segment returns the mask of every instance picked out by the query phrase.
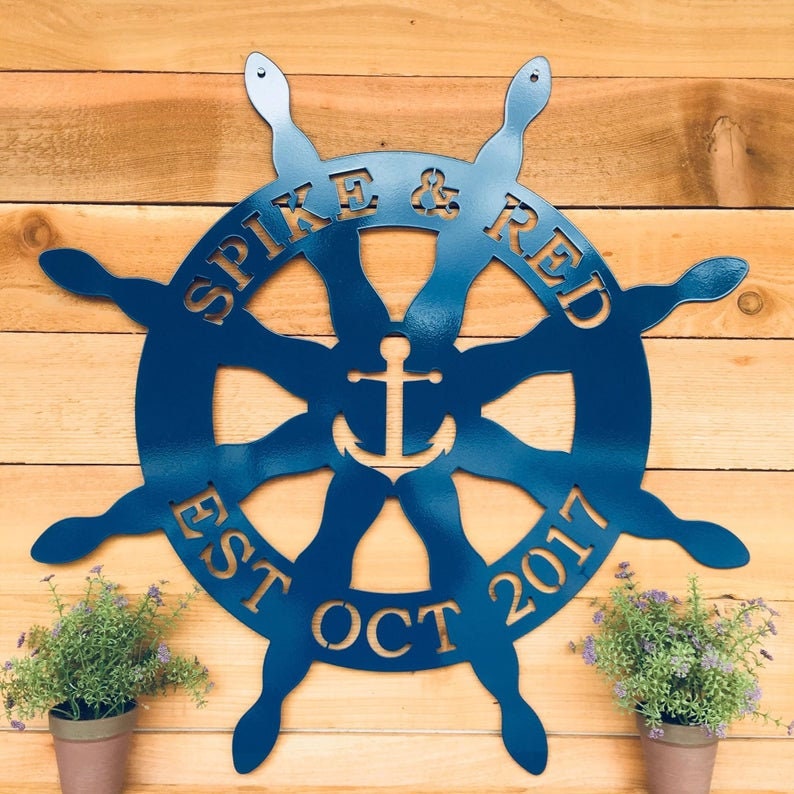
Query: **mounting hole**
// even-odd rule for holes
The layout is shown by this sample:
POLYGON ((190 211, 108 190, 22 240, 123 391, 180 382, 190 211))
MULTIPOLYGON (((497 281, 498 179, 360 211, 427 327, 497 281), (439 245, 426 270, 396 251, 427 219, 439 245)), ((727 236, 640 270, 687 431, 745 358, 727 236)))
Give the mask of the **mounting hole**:
POLYGON ((531 73, 530 77, 530 81, 534 83, 538 81, 540 77, 540 71, 536 69, 531 73))
POLYGON ((260 78, 264 78, 266 75, 266 69, 263 67, 259 67, 257 70, 257 76, 260 78))

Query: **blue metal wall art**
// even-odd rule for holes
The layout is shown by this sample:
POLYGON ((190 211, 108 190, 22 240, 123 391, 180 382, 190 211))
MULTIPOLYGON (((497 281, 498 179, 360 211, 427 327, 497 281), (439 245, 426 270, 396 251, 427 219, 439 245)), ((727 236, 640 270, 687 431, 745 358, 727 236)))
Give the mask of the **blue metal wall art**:
POLYGON ((140 362, 136 396, 137 443, 145 484, 121 497, 103 516, 65 519, 45 530, 31 550, 40 562, 63 563, 88 555, 109 536, 163 531, 192 575, 228 612, 269 640, 259 697, 238 722, 232 738, 236 770, 250 772, 268 756, 278 737, 283 702, 316 661, 371 671, 410 671, 468 662, 501 708, 503 742, 516 762, 534 775, 546 768, 547 742, 542 722, 519 692, 519 666, 514 643, 565 606, 599 568, 621 534, 676 541, 701 564, 720 568, 745 565, 749 551, 730 531, 713 523, 680 519, 642 486, 651 431, 651 385, 641 336, 683 302, 718 300, 733 291, 749 270, 745 261, 723 256, 691 266, 675 283, 621 289, 604 260, 574 224, 544 200, 518 183, 525 128, 547 103, 552 85, 549 64, 540 56, 526 63, 508 87, 503 126, 483 145, 473 164, 432 153, 377 151, 324 160, 290 117, 288 81, 274 63, 256 52, 246 61, 245 82, 250 101, 273 130, 273 156, 278 177, 233 207, 199 240, 168 284, 114 276, 87 253, 72 249, 45 250, 39 262, 50 278, 74 294, 106 297, 148 330, 140 362), (424 591, 391 593, 352 588, 352 555, 389 498, 396 500, 427 549, 431 586, 424 591), (332 473, 316 535, 294 561, 285 556, 254 527, 238 505, 269 479, 325 468, 332 473), (213 395, 218 367, 234 365, 260 371, 305 402, 307 408, 251 443, 217 444, 213 429, 213 395), (468 541, 452 474, 457 471, 518 486, 542 506, 543 515, 514 548, 488 564, 468 541), (570 373, 576 395, 573 439, 569 449, 547 450, 531 446, 482 413, 484 405, 544 373, 570 373), (360 236, 365 230, 385 227, 430 230, 437 238, 433 271, 401 319, 393 318, 361 267, 360 236), (336 340, 333 346, 275 333, 245 308, 248 301, 284 264, 302 255, 323 279, 336 340), (493 259, 506 265, 543 306, 544 317, 518 338, 471 346, 457 345, 469 289, 493 259), (397 457, 399 470, 381 465, 397 457))

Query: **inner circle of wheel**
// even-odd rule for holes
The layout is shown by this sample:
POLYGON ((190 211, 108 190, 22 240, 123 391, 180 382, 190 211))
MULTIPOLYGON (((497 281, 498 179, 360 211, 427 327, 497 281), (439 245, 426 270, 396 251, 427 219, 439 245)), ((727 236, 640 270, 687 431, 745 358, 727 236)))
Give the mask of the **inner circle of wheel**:
MULTIPOLYGON (((536 208, 540 224, 561 229, 584 251, 583 264, 598 272, 611 296, 610 341, 608 352, 598 328, 578 335, 576 340, 587 347, 576 360, 589 360, 588 366, 572 369, 576 406, 574 438, 569 452, 572 470, 615 477, 628 487, 640 487, 650 438, 650 401, 647 364, 638 333, 620 333, 621 291, 603 260, 579 230, 553 206, 517 183, 482 186, 476 195, 461 191, 461 214, 454 220, 419 213, 409 200, 421 174, 429 168, 442 170, 449 186, 472 184, 472 164, 451 158, 411 152, 377 152, 349 156, 323 162, 328 174, 367 170, 379 199, 377 212, 332 223, 291 244, 256 271, 246 291, 246 300, 282 266, 311 247, 314 256, 333 256, 330 240, 339 222, 358 232, 381 227, 428 229, 442 236, 452 233, 454 226, 483 216, 469 211, 467 201, 502 208, 507 193, 536 208), (601 453, 605 437, 618 446, 617 456, 601 453), (627 394, 636 401, 632 413, 603 407, 626 405, 627 394)), ((258 554, 291 576, 292 563, 259 533, 236 503, 223 497, 236 474, 233 470, 211 470, 206 464, 217 448, 213 428, 213 398, 218 361, 203 355, 195 331, 204 319, 186 312, 168 335, 154 327, 149 333, 141 358, 136 407, 137 418, 146 417, 145 430, 139 420, 138 445, 145 481, 174 503, 191 494, 171 493, 169 472, 180 466, 180 483, 192 478, 197 493, 211 478, 229 513, 227 524, 247 535, 258 554), (187 426, 179 417, 186 415, 204 418, 187 426)), ((242 606, 238 592, 226 587, 224 581, 212 576, 175 520, 164 528, 173 547, 190 572, 221 606, 259 634, 268 637, 275 626, 289 620, 288 594, 284 594, 283 608, 254 613, 242 606)), ((210 228, 182 263, 168 287, 179 297, 196 274, 208 272, 206 254, 225 236, 239 231, 241 221, 257 208, 272 210, 274 201, 296 186, 276 179, 234 207, 210 228)), ((565 605, 603 562, 618 536, 606 527, 591 553, 587 573, 574 587, 545 598, 541 609, 505 628, 513 639, 526 634, 565 605)), ((350 589, 338 595, 340 602, 351 601, 366 615, 390 606, 414 614, 421 606, 446 601, 450 594, 428 590, 394 594, 350 589)), ((558 506, 547 506, 547 511, 516 546, 488 567, 493 575, 517 567, 516 560, 546 536, 558 506)), ((318 647, 316 659, 338 665, 377 670, 417 669, 415 660, 352 656, 318 647)), ((532 291, 533 284, 523 259, 497 240, 493 240, 493 257, 514 271, 532 291)), ((464 660, 455 650, 444 654, 428 653, 421 657, 423 667, 443 666, 464 660)), ((559 483, 561 493, 578 483, 559 483)), ((550 314, 564 309, 546 304, 550 314)), ((244 311, 242 301, 232 311, 244 311)), ((391 329, 401 331, 399 321, 391 329)))

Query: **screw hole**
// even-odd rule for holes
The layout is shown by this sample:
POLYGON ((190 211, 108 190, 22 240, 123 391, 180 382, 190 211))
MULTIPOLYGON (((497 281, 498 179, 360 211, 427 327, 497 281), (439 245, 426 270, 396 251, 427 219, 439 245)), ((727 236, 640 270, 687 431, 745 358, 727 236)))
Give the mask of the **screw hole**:
POLYGON ((530 77, 530 81, 534 83, 538 81, 540 76, 539 70, 535 70, 531 73, 530 77))
POLYGON ((266 75, 266 69, 263 67, 259 67, 257 70, 257 76, 260 78, 264 78, 266 75))

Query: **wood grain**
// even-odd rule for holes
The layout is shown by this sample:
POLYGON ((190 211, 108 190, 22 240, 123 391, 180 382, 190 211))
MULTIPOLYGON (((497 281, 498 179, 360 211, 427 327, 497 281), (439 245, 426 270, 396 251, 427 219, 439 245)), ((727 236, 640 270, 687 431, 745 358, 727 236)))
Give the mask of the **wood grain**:
POLYGON ((179 0, 153 14, 130 0, 109 4, 96 0, 66 6, 48 0, 37 5, 35 12, 22 0, 4 2, 0 64, 1 69, 179 71, 236 72, 251 49, 262 49, 288 73, 345 74, 504 75, 539 52, 550 58, 560 74, 620 76, 721 76, 766 77, 792 76, 792 8, 786 0, 768 0, 762 8, 726 0, 614 2, 598 0, 583 5, 575 0, 532 4, 495 0, 477 6, 458 0, 444 7, 403 0, 378 4, 297 1, 256 6, 212 0, 197 3, 179 0))
MULTIPOLYGON (((0 73, 0 149, 6 156, 0 176, 0 201, 21 202, 234 203, 273 179, 270 130, 249 105, 241 75, 95 74, 0 73)), ((525 134, 526 150, 519 181, 558 206, 690 206, 791 207, 794 203, 794 155, 779 143, 794 136, 794 80, 603 78, 575 79, 555 79, 551 101, 525 134)), ((293 118, 312 140, 322 158, 378 150, 418 150, 471 160, 502 122, 506 78, 395 78, 298 76, 290 80, 293 118)))
MULTIPOLYGON (((794 612, 794 588, 784 550, 789 539, 789 497, 794 480, 793 472, 658 472, 649 472, 644 486, 682 516, 722 522, 746 542, 751 552, 751 564, 739 570, 714 570, 698 565, 673 543, 621 536, 610 557, 570 606, 517 643, 523 690, 552 733, 619 733, 631 730, 630 720, 611 707, 609 689, 566 646, 590 631, 593 597, 603 598, 613 585, 618 560, 629 559, 644 584, 682 595, 686 571, 699 572, 706 596, 726 604, 762 595, 781 612, 780 633, 768 646, 776 659, 762 673, 765 701, 773 712, 785 716, 794 713, 794 697, 789 672, 794 659, 794 634, 788 625, 794 612), (757 527, 758 507, 752 496, 764 498, 764 527, 757 527)), ((16 638, 30 623, 49 621, 48 589, 40 580, 45 573, 53 573, 61 594, 73 600, 82 589, 87 568, 98 563, 130 593, 144 592, 153 580, 168 579, 167 592, 173 596, 190 589, 193 581, 162 534, 108 540, 89 558, 69 565, 44 567, 31 561, 28 550, 39 533, 54 521, 70 515, 95 515, 140 481, 134 467, 70 466, 8 466, 0 468, 0 490, 19 495, 13 524, 4 528, 4 576, 0 585, 0 650, 13 656, 16 638)), ((288 730, 369 731, 495 731, 498 727, 498 711, 467 665, 409 674, 371 674, 317 664, 286 705, 285 725, 288 730)), ((216 686, 206 710, 195 711, 184 697, 174 696, 155 702, 141 720, 146 730, 219 730, 232 726, 254 698, 267 642, 233 620, 207 596, 193 606, 172 647, 195 654, 210 667, 216 686)), ((455 478, 461 494, 463 520, 470 540, 486 559, 492 559, 521 540, 529 519, 520 496, 508 487, 467 476, 455 478)), ((411 572, 427 564, 417 554, 413 529, 393 513, 367 533, 354 558, 354 581, 383 592, 415 589, 411 572)), ((310 538, 317 525, 317 495, 311 477, 297 483, 281 482, 273 494, 260 494, 259 506, 283 518, 267 536, 281 551, 298 537, 310 538)), ((732 727, 732 736, 781 736, 781 729, 747 720, 732 727)))
MULTIPOLYGON (((174 642, 201 655, 218 683, 207 710, 195 711, 181 695, 153 702, 137 734, 127 790, 131 794, 201 794, 268 789, 276 794, 476 794, 542 791, 548 794, 641 794, 647 790, 633 725, 611 707, 609 689, 566 645, 591 626, 592 597, 607 594, 617 562, 629 559, 646 584, 679 593, 687 571, 699 572, 709 599, 764 596, 783 614, 762 683, 768 707, 788 720, 794 715, 794 596, 790 495, 794 486, 794 260, 794 7, 789 0, 749 3, 730 0, 561 0, 553 3, 290 0, 251 5, 223 0, 29 2, 6 0, 0 6, 0 452, 1 536, 0 649, 12 656, 20 627, 46 614, 45 570, 28 553, 42 529, 65 516, 98 514, 143 481, 134 441, 134 390, 144 331, 108 301, 82 299, 53 285, 37 266, 45 248, 73 245, 95 254, 114 274, 168 281, 195 242, 234 204, 274 178, 270 130, 247 102, 241 71, 250 50, 264 51, 289 75, 293 117, 326 159, 358 152, 420 150, 470 161, 502 121, 504 95, 512 75, 535 53, 548 56, 554 77, 551 101, 526 132, 520 183, 563 209, 600 251, 622 287, 675 281, 692 263, 717 255, 743 256, 751 265, 748 279, 724 301, 682 306, 645 335, 653 396, 653 430, 644 485, 680 516, 719 522, 742 538, 752 553, 749 565, 739 570, 704 569, 674 543, 621 536, 607 561, 566 609, 517 642, 522 690, 550 731, 550 768, 536 779, 510 761, 499 738, 499 711, 468 665, 410 674, 369 674, 317 664, 286 704, 284 733, 267 763, 248 777, 232 770, 231 730, 258 692, 266 640, 232 619, 205 596, 174 642)), ((713 794, 788 794, 794 775, 794 742, 772 727, 743 721, 721 745, 713 794)), ((165 577, 172 593, 190 588, 193 579, 162 533, 111 538, 85 560, 53 569, 64 593, 75 594, 94 563, 138 593, 165 577)), ((392 499, 355 551, 353 585, 388 593, 415 589, 427 582, 429 560, 417 535, 392 499)), ((244 501, 243 509, 289 557, 314 536, 330 474, 321 471, 266 484, 244 501)), ((430 233, 390 230, 362 236, 364 270, 398 320, 434 264, 434 239, 430 233)), ((309 264, 295 259, 256 294, 248 309, 280 333, 333 342, 324 289, 309 264)), ((537 508, 514 487, 455 473, 467 534, 488 560, 519 541, 537 508)), ((295 402, 262 376, 239 370, 221 372, 215 396, 216 434, 221 441, 253 439, 295 412, 295 402)), ((485 411, 530 442, 563 448, 572 431, 574 397, 569 380, 537 377, 485 411)), ((537 307, 506 269, 491 265, 471 288, 460 345, 517 336, 533 325, 537 307)), ((26 736, 0 725, 0 792, 54 794, 58 789, 50 739, 35 720, 26 736)))
MULTIPOLYGON (((790 469, 794 447, 794 424, 790 420, 794 384, 788 374, 794 366, 794 343, 790 340, 650 340, 645 343, 654 395, 653 427, 648 464, 651 468, 709 468, 790 469), (759 411, 750 395, 763 394, 764 410, 759 411), (759 447, 758 437, 768 437, 774 441, 759 447)), ((15 463, 138 463, 134 429, 135 383, 143 339, 139 334, 0 334, 0 355, 6 375, 0 386, 6 429, 0 442, 0 460, 15 463)), ((214 420, 218 436, 223 442, 255 440, 302 410, 295 398, 264 375, 234 368, 222 368, 216 381, 214 420)), ((573 407, 563 377, 547 375, 528 380, 486 407, 486 415, 501 423, 526 442, 558 448, 570 433, 573 407), (528 399, 534 411, 525 411, 528 399)))
MULTIPOLYGON (((202 782, 193 790, 251 791, 263 787, 293 794, 382 791, 388 794, 437 794, 448 791, 451 784, 459 793, 540 791, 573 793, 606 792, 613 794, 640 794, 646 787, 638 738, 577 736, 551 737, 549 766, 541 778, 530 777, 510 761, 497 735, 351 734, 345 737, 311 733, 284 734, 268 763, 250 775, 238 778, 230 764, 230 734, 197 733, 188 737, 181 733, 151 734, 140 733, 135 736, 128 777, 133 793, 139 785, 169 793, 167 786, 195 786, 194 777, 202 782), (189 751, 190 763, 173 764, 174 758, 184 758, 189 751)), ((736 780, 747 778, 748 784, 741 792, 770 792, 786 794, 794 771, 794 743, 781 740, 769 748, 775 759, 774 770, 753 740, 729 740, 721 747, 714 780, 714 793, 736 791, 736 780)), ((43 734, 13 737, 14 749, 1 773, 8 783, 37 777, 45 786, 55 783, 49 735, 43 734)))
MULTIPOLYGON (((730 297, 714 303, 683 305, 646 335, 667 337, 794 338, 794 271, 790 241, 794 236, 794 212, 774 210, 569 210, 564 213, 590 238, 624 289, 644 283, 671 283, 694 263, 719 253, 742 257, 751 265, 748 277, 730 297)), ((116 275, 168 282, 193 245, 225 213, 225 208, 189 206, 17 205, 0 205, 0 330, 14 331, 144 332, 109 301, 80 298, 55 285, 38 266, 38 254, 51 247, 73 247, 89 251, 116 275)), ((435 258, 434 235, 427 231, 378 229, 362 234, 362 261, 369 277, 397 318, 422 286, 435 258)), ((296 260, 268 281, 256 298, 257 316, 279 334, 328 335, 332 330, 325 291, 306 260, 296 260)), ((479 277, 469 294, 462 332, 465 336, 516 336, 526 331, 538 318, 537 306, 507 268, 492 266, 479 277)))
MULTIPOLYGON (((694 563, 682 549, 670 542, 621 537, 612 557, 631 560, 651 586, 679 592, 687 569, 700 572, 708 583, 710 597, 729 594, 739 599, 761 596, 778 601, 794 601, 794 589, 787 549, 794 472, 660 470, 647 472, 643 487, 661 498, 679 517, 711 520, 728 527, 746 542, 752 556, 748 567, 735 570, 706 569, 694 563)), ((31 560, 29 550, 37 536, 52 523, 70 515, 99 515, 121 496, 144 482, 137 466, 69 465, 7 465, 0 467, 0 487, 3 493, 14 495, 14 513, 3 517, 4 561, 0 595, 16 598, 43 592, 42 567, 31 560)), ((81 590, 87 569, 99 562, 134 591, 145 590, 154 579, 167 578, 173 591, 189 590, 193 581, 161 533, 137 537, 111 539, 89 559, 57 568, 59 586, 72 595, 81 590)), ((463 514, 471 542, 490 561, 519 541, 534 515, 524 496, 511 486, 456 473, 463 514)), ((293 557, 301 548, 293 544, 308 543, 317 527, 318 514, 328 482, 327 475, 321 472, 271 482, 243 505, 253 522, 262 524, 258 511, 265 510, 280 517, 268 531, 274 545, 293 557)), ((373 533, 357 562, 375 568, 380 579, 373 589, 388 590, 410 589, 414 582, 405 570, 418 561, 410 526, 392 512, 383 529, 373 533)), ((608 563, 590 580, 588 594, 604 596, 613 584, 614 564, 608 563)), ((20 626, 9 629, 15 640, 20 626)))
MULTIPOLYGON (((633 561, 639 570, 653 571, 654 586, 679 591, 684 567, 702 572, 710 585, 712 598, 725 593, 740 599, 756 597, 760 581, 765 597, 776 600, 794 600, 794 583, 787 574, 786 542, 792 472, 652 471, 646 475, 645 488, 660 497, 677 514, 686 518, 707 518, 729 527, 747 542, 752 558, 748 568, 730 571, 700 568, 675 544, 622 537, 616 555, 633 561), (763 500, 764 527, 757 527, 758 505, 763 500)), ((40 567, 29 558, 29 549, 36 537, 50 524, 68 515, 95 515, 105 511, 117 498, 143 482, 138 467, 74 466, 25 466, 0 467, 4 492, 18 494, 13 519, 5 524, 5 575, 0 592, 17 597, 43 591, 38 585, 40 567)), ((519 492, 506 485, 455 474, 470 540, 487 559, 492 560, 519 541, 533 515, 519 492)), ((78 592, 88 566, 103 562, 133 589, 145 590, 154 578, 167 578, 174 589, 189 589, 192 580, 162 536, 157 533, 133 539, 114 538, 96 552, 96 559, 58 568, 58 582, 67 593, 78 592), (130 544, 142 550, 132 558, 127 553, 130 544), (151 570, 150 560, 158 560, 157 571, 151 570)), ((273 543, 287 554, 297 551, 289 546, 297 535, 305 545, 317 527, 318 512, 327 486, 327 477, 320 473, 271 482, 244 507, 257 524, 257 510, 265 508, 282 517, 268 533, 273 543)), ((377 590, 410 589, 414 582, 402 571, 417 560, 410 527, 391 513, 386 524, 394 529, 386 546, 373 537, 357 562, 374 567, 381 574, 377 590)), ((594 594, 604 595, 613 584, 612 568, 605 566, 588 584, 594 594)))
MULTIPOLYGON (((345 733, 361 731, 421 731, 426 732, 499 731, 500 715, 497 707, 468 664, 409 673, 371 673, 315 663, 284 706, 284 730, 318 730, 345 733)), ((579 641, 592 629, 591 587, 584 596, 576 599, 561 613, 516 643, 520 667, 521 690, 551 733, 619 734, 632 731, 632 717, 618 712, 612 703, 611 687, 567 647, 570 640, 579 641)), ((205 708, 197 710, 184 695, 170 693, 164 698, 141 698, 149 708, 140 717, 140 728, 153 731, 180 731, 229 730, 256 699, 268 643, 231 619, 207 597, 186 616, 186 622, 168 645, 174 651, 196 656, 209 668, 214 686, 205 708)), ((761 673, 763 706, 786 720, 794 711, 794 697, 786 671, 794 660, 794 642, 785 616, 777 621, 783 634, 766 645, 775 659, 761 673)), ((0 599, 0 624, 14 629, 0 636, 5 657, 12 657, 19 632, 40 620, 48 622, 47 595, 35 598, 0 599), (18 607, 25 608, 26 622, 20 625, 18 607)), ((749 719, 731 725, 732 737, 786 737, 785 729, 749 719)), ((770 602, 777 610, 792 614, 791 602, 770 602)), ((28 728, 46 728, 46 719, 27 719, 28 728)))

